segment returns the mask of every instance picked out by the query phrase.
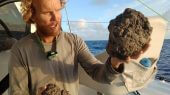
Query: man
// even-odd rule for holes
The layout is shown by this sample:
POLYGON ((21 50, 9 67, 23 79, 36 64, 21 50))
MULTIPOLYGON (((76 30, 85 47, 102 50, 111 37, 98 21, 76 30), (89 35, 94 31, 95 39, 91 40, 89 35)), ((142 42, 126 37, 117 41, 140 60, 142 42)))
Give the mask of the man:
POLYGON ((63 5, 62 1, 58 0, 23 0, 21 5, 24 19, 27 23, 35 23, 37 29, 36 33, 29 35, 21 40, 13 46, 12 50, 11 59, 9 64, 10 84, 10 95, 41 95, 43 91, 47 86, 49 84, 54 84, 62 90, 66 90, 71 95, 78 95, 79 82, 78 75, 78 64, 80 64, 89 75, 95 80, 99 82, 106 83, 110 83, 114 79, 116 75, 123 72, 123 61, 118 59, 114 57, 109 57, 105 64, 101 64, 101 62, 94 57, 89 51, 86 45, 82 39, 75 35, 71 33, 65 33, 61 31, 61 15, 60 10, 62 9, 63 5))

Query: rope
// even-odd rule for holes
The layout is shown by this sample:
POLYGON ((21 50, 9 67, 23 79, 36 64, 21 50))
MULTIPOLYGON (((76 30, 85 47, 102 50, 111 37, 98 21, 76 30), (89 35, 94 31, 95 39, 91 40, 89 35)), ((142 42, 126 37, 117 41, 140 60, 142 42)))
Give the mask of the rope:
POLYGON ((136 0, 139 2, 147 8, 151 10, 151 11, 155 13, 162 18, 168 22, 170 22, 170 21, 167 20, 169 19, 167 19, 159 13, 146 4, 141 0, 136 0))
POLYGON ((71 32, 70 21, 69 22, 68 14, 66 6, 64 8, 66 13, 67 21, 69 28, 70 34, 71 32))
MULTIPOLYGON (((94 21, 86 21, 83 23, 108 23, 110 22, 106 22, 94 21)), ((70 21, 69 22, 78 23, 83 21, 70 21)), ((68 21, 61 21, 64 22, 68 22, 68 21)))

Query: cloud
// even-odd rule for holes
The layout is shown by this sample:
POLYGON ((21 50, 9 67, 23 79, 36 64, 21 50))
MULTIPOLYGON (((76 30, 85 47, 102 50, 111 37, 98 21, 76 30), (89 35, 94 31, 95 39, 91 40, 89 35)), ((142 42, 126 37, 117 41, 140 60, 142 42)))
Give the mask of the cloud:
POLYGON ((109 33, 107 29, 106 25, 105 25, 101 23, 86 23, 88 22, 84 19, 80 19, 79 22, 71 22, 70 24, 72 32, 80 36, 85 40, 107 40, 108 36, 108 32, 109 33))
POLYGON ((81 30, 81 31, 85 29, 86 27, 87 29, 88 24, 87 24, 85 19, 81 19, 75 22, 70 22, 70 24, 72 31, 76 31, 81 30))
POLYGON ((87 24, 85 19, 80 19, 78 23, 79 27, 82 28, 86 28, 87 26, 87 24))

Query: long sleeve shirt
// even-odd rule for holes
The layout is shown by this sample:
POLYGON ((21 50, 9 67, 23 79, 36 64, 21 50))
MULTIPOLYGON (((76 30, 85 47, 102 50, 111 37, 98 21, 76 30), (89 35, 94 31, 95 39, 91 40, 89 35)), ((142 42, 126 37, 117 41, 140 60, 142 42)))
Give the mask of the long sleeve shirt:
POLYGON ((55 84, 61 89, 63 89, 67 91, 72 95, 78 95, 79 87, 78 65, 79 63, 87 73, 89 75, 95 80, 102 83, 111 83, 111 81, 115 78, 117 74, 123 72, 123 67, 121 66, 119 72, 118 72, 112 68, 110 63, 110 59, 107 60, 105 64, 102 63, 93 56, 90 52, 84 41, 79 37, 76 35, 71 33, 61 32, 58 38, 57 37, 56 50, 58 52, 57 56, 52 60, 47 59, 46 55, 49 50, 50 52, 52 44, 48 44, 44 43, 43 44, 45 51, 42 51, 39 44, 38 45, 35 39, 34 40, 36 34, 31 34, 22 39, 16 43, 13 47, 11 51, 11 57, 9 65, 9 77, 10 87, 9 91, 10 95, 38 95, 38 92, 40 88, 45 86, 50 83, 55 84))

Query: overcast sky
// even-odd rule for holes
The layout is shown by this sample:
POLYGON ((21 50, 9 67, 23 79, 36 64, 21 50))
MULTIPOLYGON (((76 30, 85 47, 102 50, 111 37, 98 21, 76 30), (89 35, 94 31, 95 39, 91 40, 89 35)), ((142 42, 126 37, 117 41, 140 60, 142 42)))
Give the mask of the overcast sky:
MULTIPOLYGON (((124 9, 130 7, 128 8, 133 8, 137 10, 142 12, 145 16, 156 16, 156 14, 144 6, 136 0, 68 0, 67 4, 66 5, 68 13, 69 20, 72 21, 81 21, 79 22, 71 22, 70 24, 72 32, 77 34, 86 40, 104 40, 108 39, 108 31, 107 29, 108 23, 85 23, 88 22, 108 22, 116 16, 123 12, 124 9)), ((170 21, 170 4, 169 0, 140 0, 142 1, 149 6, 162 15, 167 19, 170 21)), ((63 22, 62 26, 65 31, 69 31, 68 28, 68 26, 66 22, 63 22)), ((170 39, 170 31, 167 31, 166 35, 166 39, 170 39)), ((66 21, 66 14, 64 10, 63 13, 63 21, 66 21)))

